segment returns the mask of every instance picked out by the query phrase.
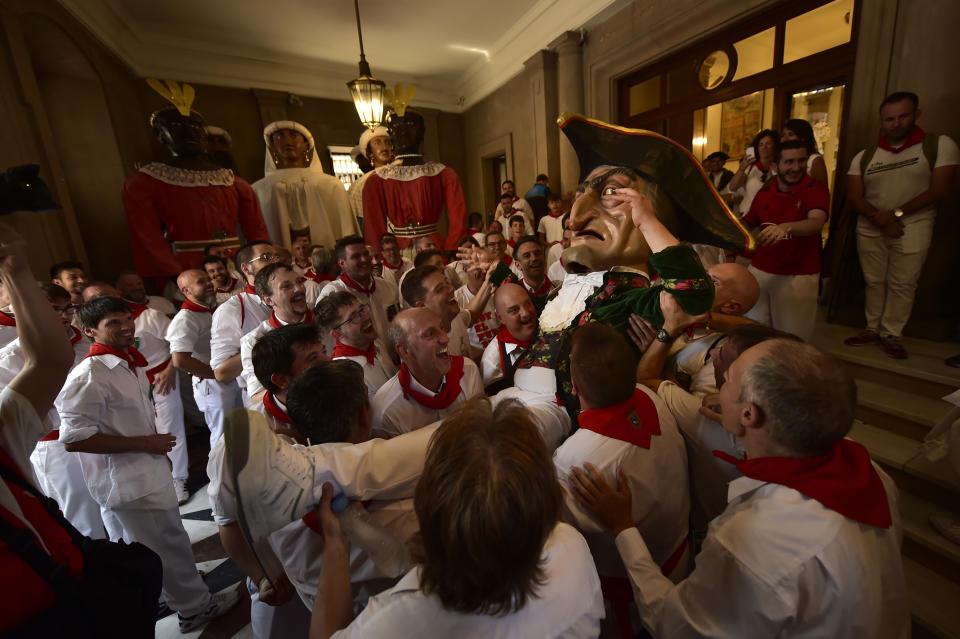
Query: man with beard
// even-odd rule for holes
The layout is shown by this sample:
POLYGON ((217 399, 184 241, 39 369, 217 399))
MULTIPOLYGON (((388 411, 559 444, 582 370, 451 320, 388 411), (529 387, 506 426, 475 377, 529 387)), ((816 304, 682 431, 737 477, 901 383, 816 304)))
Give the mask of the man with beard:
POLYGON ((213 256, 208 256, 203 259, 202 265, 203 269, 210 278, 214 286, 218 305, 243 290, 244 284, 241 278, 232 276, 224 258, 213 256))
POLYGON ((519 266, 522 275, 518 282, 528 293, 537 309, 538 314, 545 306, 550 296, 558 286, 546 276, 546 263, 543 245, 536 236, 527 236, 519 240, 513 251, 515 261, 519 266))
POLYGON ((820 232, 828 216, 830 197, 828 188, 808 175, 806 171, 808 152, 804 142, 788 141, 781 145, 775 155, 777 174, 776 181, 756 195, 744 222, 753 227, 758 245, 749 269, 760 285, 760 295, 757 302, 747 314, 749 318, 809 340, 812 335, 815 321, 820 267, 820 232))
POLYGON ((391 233, 384 233, 380 239, 381 259, 383 278, 393 278, 393 282, 398 286, 401 278, 406 272, 413 268, 413 263, 401 254, 397 237, 391 233))
POLYGON ((485 348, 481 361, 483 383, 489 393, 493 383, 503 380, 493 391, 512 386, 516 363, 531 345, 538 330, 538 312, 527 291, 519 285, 512 283, 505 283, 498 288, 494 297, 497 318, 500 323, 497 335, 485 348))
POLYGON ((118 277, 115 283, 115 287, 121 296, 132 308, 149 307, 171 318, 176 313, 176 309, 172 303, 164 297, 147 295, 143 280, 135 271, 124 271, 118 277))
POLYGON ((52 283, 62 287, 70 294, 72 303, 78 306, 83 304, 83 291, 89 282, 82 264, 73 261, 56 263, 50 269, 50 278, 52 283))

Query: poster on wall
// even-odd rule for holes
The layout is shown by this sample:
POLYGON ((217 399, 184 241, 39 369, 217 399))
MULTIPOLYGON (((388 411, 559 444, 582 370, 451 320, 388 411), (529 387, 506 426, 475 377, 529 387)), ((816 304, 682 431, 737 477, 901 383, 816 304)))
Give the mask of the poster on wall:
POLYGON ((762 128, 763 100, 763 91, 759 91, 721 103, 721 131, 720 150, 735 158, 741 158, 745 149, 752 141, 755 136, 762 128))

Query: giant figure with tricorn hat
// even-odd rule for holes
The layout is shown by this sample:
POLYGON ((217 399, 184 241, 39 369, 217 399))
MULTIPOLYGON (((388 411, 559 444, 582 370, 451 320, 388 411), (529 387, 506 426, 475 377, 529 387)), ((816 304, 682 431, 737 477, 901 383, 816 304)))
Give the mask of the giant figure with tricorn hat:
POLYGON ((147 80, 152 88, 173 104, 155 111, 150 118, 150 125, 160 142, 170 150, 171 158, 144 165, 123 184, 122 195, 137 272, 144 277, 165 278, 175 276, 188 269, 201 267, 204 246, 216 244, 231 248, 240 246, 245 240, 266 238, 267 232, 258 202, 249 184, 230 170, 217 165, 206 155, 205 130, 203 117, 191 108, 195 93, 190 85, 168 80, 161 82, 152 78, 147 80))
MULTIPOLYGON (((754 247, 754 239, 713 188, 700 164, 678 143, 653 132, 621 127, 566 112, 557 121, 577 153, 585 193, 573 203, 569 223, 574 236, 561 258, 569 272, 558 294, 548 302, 540 316, 540 339, 519 362, 515 382, 520 389, 560 395, 565 401, 575 403, 569 377, 569 350, 571 333, 586 322, 601 321, 625 332, 631 312, 640 315, 659 327, 663 322, 659 299, 663 290, 672 294, 687 313, 698 316, 710 311, 714 294, 713 285, 689 244, 679 242, 705 243, 737 251, 754 247), (651 286, 656 275, 660 283, 651 286)), ((508 269, 500 265, 490 279, 508 278, 508 269)))
POLYGON ((309 130, 299 122, 284 120, 272 122, 264 128, 263 136, 266 147, 264 166, 265 176, 252 185, 260 203, 271 241, 289 249, 294 237, 305 236, 310 238, 311 243, 332 247, 338 238, 359 233, 359 227, 352 213, 344 186, 336 177, 324 173, 316 151, 314 139, 309 130))

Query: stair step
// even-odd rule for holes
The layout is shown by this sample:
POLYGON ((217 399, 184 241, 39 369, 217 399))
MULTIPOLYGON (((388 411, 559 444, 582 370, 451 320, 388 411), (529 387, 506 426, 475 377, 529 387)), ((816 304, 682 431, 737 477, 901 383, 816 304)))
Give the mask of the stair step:
POLYGON ((921 440, 932 427, 936 425, 950 409, 952 405, 944 400, 925 396, 897 387, 893 387, 873 381, 857 378, 856 382, 858 391, 858 417, 865 422, 897 433, 916 440, 921 440))
POLYGON ((911 613, 915 622, 925 629, 940 637, 951 639, 960 639, 960 600, 960 585, 954 583, 937 573, 904 556, 903 561, 904 574, 910 602, 911 613))
POLYGON ((958 514, 931 502, 921 497, 901 489, 899 493, 899 504, 904 536, 904 554, 955 582, 960 584, 960 545, 950 541, 934 529, 928 520, 933 514, 956 518, 960 518, 958 514))

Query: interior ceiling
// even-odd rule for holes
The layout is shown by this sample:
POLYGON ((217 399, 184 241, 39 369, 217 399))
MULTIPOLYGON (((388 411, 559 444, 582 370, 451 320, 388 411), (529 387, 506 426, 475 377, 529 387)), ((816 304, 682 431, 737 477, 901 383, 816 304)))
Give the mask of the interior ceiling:
MULTIPOLYGON (((352 0, 162 0, 58 0, 139 75, 229 86, 283 90, 298 94, 349 100, 345 83, 358 75, 359 46, 352 0)), ((616 0, 452 0, 444 3, 431 0, 359 0, 366 57, 375 76, 391 87, 398 82, 418 85, 417 104, 458 112, 480 100, 520 71, 524 61, 565 31, 578 29, 616 0)))

